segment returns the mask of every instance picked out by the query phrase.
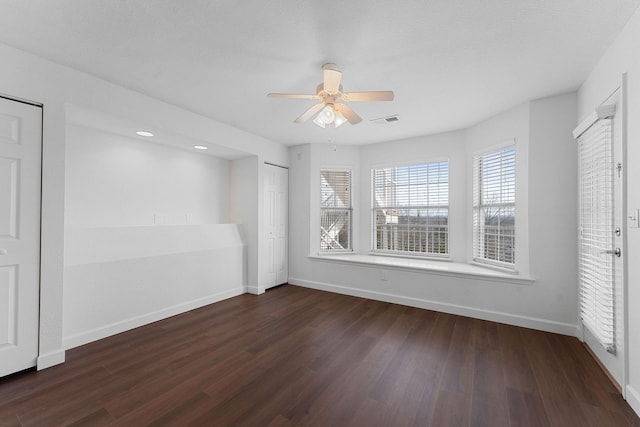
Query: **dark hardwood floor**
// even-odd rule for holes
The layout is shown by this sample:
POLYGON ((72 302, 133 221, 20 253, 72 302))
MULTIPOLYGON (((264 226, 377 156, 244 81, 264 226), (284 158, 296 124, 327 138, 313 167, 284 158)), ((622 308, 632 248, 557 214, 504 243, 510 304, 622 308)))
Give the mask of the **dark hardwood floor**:
POLYGON ((335 426, 603 426, 640 426, 640 422, 578 339, 478 320, 286 285, 271 290, 262 296, 243 295, 68 351, 65 364, 38 372, 24 372, 0 379, 0 426, 118 425, 273 426, 298 425, 335 426))

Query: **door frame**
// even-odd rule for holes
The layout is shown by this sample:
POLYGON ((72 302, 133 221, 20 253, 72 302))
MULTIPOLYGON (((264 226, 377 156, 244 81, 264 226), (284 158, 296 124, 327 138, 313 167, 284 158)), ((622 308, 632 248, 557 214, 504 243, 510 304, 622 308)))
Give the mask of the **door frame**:
MULTIPOLYGON (((620 263, 622 261, 620 288, 623 314, 620 318, 614 313, 616 322, 619 318, 622 322, 622 334, 615 335, 622 345, 617 346, 619 357, 621 357, 621 368, 620 383, 609 371, 605 362, 600 359, 599 353, 607 354, 603 347, 601 352, 589 346, 585 338, 585 328, 580 315, 580 299, 578 295, 578 337, 612 381, 620 387, 620 392, 625 400, 629 378, 629 352, 628 277, 627 234, 629 230, 628 223, 626 219, 628 178, 627 177, 627 96, 627 73, 622 73, 620 85, 609 94, 599 106, 612 104, 611 100, 616 99, 615 103, 617 107, 615 114, 621 121, 620 130, 620 161, 622 165, 620 177, 620 190, 614 189, 614 197, 620 192, 620 213, 614 211, 614 222, 620 224, 621 233, 619 244, 621 251, 620 263)), ((615 163, 615 138, 613 144, 615 163)), ((614 236, 614 245, 618 242, 614 236)), ((614 198, 614 206, 618 205, 614 198)), ((618 272, 614 264, 614 272, 618 272)), ((615 287, 619 285, 614 282, 615 287)))

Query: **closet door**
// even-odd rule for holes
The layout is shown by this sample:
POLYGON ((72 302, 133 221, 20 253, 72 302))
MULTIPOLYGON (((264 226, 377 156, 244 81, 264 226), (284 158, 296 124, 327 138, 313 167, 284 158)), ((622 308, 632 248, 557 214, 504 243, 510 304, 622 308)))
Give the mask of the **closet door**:
POLYGON ((264 202, 265 206, 264 225, 264 253, 266 269, 265 274, 265 290, 287 282, 288 276, 288 170, 282 167, 264 164, 264 202))
POLYGON ((34 366, 38 355, 39 311, 40 230, 41 166, 41 125, 42 109, 36 106, 0 97, 0 377, 34 366))

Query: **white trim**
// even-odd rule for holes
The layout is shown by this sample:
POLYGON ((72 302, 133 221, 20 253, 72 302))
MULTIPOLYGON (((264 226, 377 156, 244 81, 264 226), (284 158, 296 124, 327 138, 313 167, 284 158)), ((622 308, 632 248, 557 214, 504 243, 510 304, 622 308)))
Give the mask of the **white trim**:
POLYGON ((85 332, 67 337, 63 337, 63 348, 69 349, 95 341, 141 326, 179 314, 217 302, 240 295, 244 293, 244 287, 238 287, 198 299, 179 304, 153 312, 120 321, 85 332))
POLYGON ((397 258, 413 259, 426 261, 430 260, 446 262, 453 262, 453 260, 449 254, 420 253, 395 251, 371 250, 368 254, 372 256, 377 256, 397 258))
POLYGON ((61 350, 63 349, 43 354, 38 356, 37 361, 37 370, 45 369, 65 362, 65 350, 61 350))
POLYGON ((517 139, 514 137, 505 139, 498 143, 493 145, 479 148, 475 150, 471 153, 473 158, 493 151, 497 151, 504 148, 508 147, 513 146, 517 148, 517 139))
POLYGON ((640 393, 636 390, 630 385, 625 386, 626 394, 625 398, 631 407, 635 412, 640 417, 640 393))
MULTIPOLYGON (((476 151, 472 158, 471 173, 472 177, 471 230, 472 234, 471 245, 472 262, 485 264, 507 270, 509 269, 517 272, 518 260, 522 255, 518 256, 518 252, 523 246, 519 241, 522 228, 519 224, 518 216, 520 202, 518 176, 518 150, 515 137, 512 144, 500 145, 495 148, 484 149, 484 151, 476 151), (484 244, 486 229, 484 215, 486 207, 493 208, 514 208, 514 244, 513 251, 515 258, 513 263, 485 257, 484 244), (514 180, 513 195, 513 202, 504 202, 501 195, 499 203, 484 202, 483 181, 486 178, 484 174, 485 156, 490 156, 494 159, 489 162, 489 170, 494 170, 499 165, 501 171, 505 152, 513 150, 513 176, 514 180)), ((492 171, 490 180, 499 178, 500 195, 503 194, 502 175, 500 171, 498 176, 494 176, 492 171)), ((524 226, 528 226, 528 219, 524 226)), ((500 237, 505 236, 501 232, 500 237)))
POLYGON ((611 117, 615 115, 616 109, 615 103, 610 105, 602 105, 598 107, 581 122, 573 131, 573 136, 576 140, 594 124, 599 120, 602 119, 611 117))
POLYGON ((441 312, 469 317, 538 330, 572 336, 577 336, 578 329, 577 325, 518 315, 457 305, 386 293, 371 291, 289 277, 289 284, 320 290, 398 304, 441 312))
MULTIPOLYGON (((322 249, 323 240, 320 236, 318 252, 321 253, 340 253, 353 251, 355 241, 354 236, 354 178, 353 169, 350 167, 337 168, 327 167, 321 167, 319 171, 319 198, 320 202, 319 209, 317 213, 320 219, 318 229, 315 231, 320 231, 319 235, 322 236, 323 225, 322 222, 322 215, 324 210, 337 210, 348 211, 349 228, 348 233, 348 248, 336 249, 322 249), (348 207, 337 208, 323 207, 322 205, 323 183, 323 172, 340 172, 347 173, 349 182, 348 184, 349 200, 348 207)), ((332 187, 333 192, 335 195, 335 191, 332 187)))
POLYGON ((510 273, 502 272, 470 264, 433 260, 417 260, 412 258, 400 257, 387 257, 371 255, 363 255, 353 254, 340 256, 340 254, 328 256, 308 256, 311 261, 332 262, 370 267, 381 267, 403 271, 409 271, 453 277, 460 277, 470 279, 525 285, 531 285, 536 279, 528 276, 521 276, 510 273))
POLYGON ((350 165, 335 166, 327 165, 320 165, 319 172, 326 171, 348 172, 352 175, 353 175, 353 170, 354 168, 350 165))
MULTIPOLYGON (((626 400, 629 389, 629 372, 630 368, 629 353, 629 327, 629 280, 628 267, 629 263, 628 248, 628 233, 629 229, 628 222, 623 220, 623 225, 622 250, 623 256, 622 260, 623 264, 622 278, 623 312, 623 349, 622 356, 624 359, 623 363, 622 382, 623 396, 626 400)), ((629 185, 627 169, 628 163, 628 121, 627 113, 628 109, 627 104, 627 74, 626 72, 621 75, 621 85, 614 93, 612 97, 620 90, 618 103, 621 105, 621 119, 622 123, 621 144, 623 168, 622 173, 622 213, 629 212, 628 201, 629 185)), ((634 409, 640 417, 640 400, 636 392, 635 396, 637 404, 634 409)))
POLYGON ((486 262, 486 260, 480 258, 474 259, 468 263, 479 267, 493 270, 513 275, 517 275, 520 273, 515 268, 514 264, 506 264, 506 266, 503 266, 497 262, 495 263, 486 262))
POLYGON ((321 250, 314 254, 314 253, 310 254, 310 256, 316 256, 314 255, 321 256, 330 256, 333 254, 338 254, 336 255, 353 253, 355 251, 352 249, 335 249, 331 250, 321 250))
POLYGON ((370 165, 370 167, 372 174, 375 169, 405 167, 418 165, 432 163, 436 163, 445 162, 450 163, 450 156, 440 156, 438 157, 429 157, 428 159, 418 160, 405 160, 390 162, 379 163, 370 165))
POLYGON ((254 295, 260 295, 264 293, 265 291, 265 287, 263 286, 259 286, 249 285, 247 288, 247 292, 254 295))

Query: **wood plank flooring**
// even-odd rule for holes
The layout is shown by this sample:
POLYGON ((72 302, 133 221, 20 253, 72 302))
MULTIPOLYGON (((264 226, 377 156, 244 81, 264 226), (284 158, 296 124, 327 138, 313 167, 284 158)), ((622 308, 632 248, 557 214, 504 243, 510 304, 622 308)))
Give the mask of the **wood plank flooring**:
POLYGON ((0 379, 0 426, 142 426, 146 425, 207 426, 551 426, 640 426, 640 421, 578 339, 484 321, 286 285, 271 290, 261 296, 243 295, 68 351, 65 364, 38 372, 24 372, 0 379))

